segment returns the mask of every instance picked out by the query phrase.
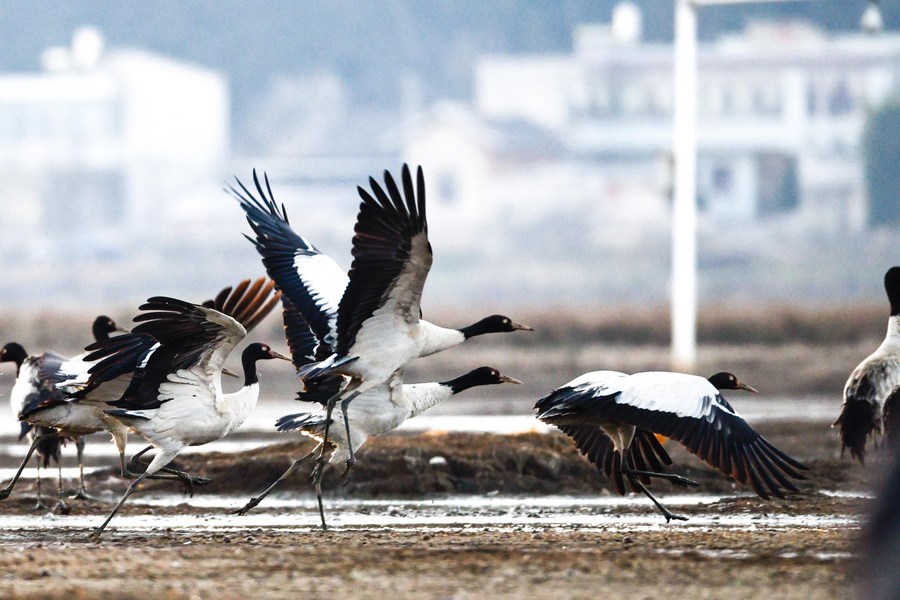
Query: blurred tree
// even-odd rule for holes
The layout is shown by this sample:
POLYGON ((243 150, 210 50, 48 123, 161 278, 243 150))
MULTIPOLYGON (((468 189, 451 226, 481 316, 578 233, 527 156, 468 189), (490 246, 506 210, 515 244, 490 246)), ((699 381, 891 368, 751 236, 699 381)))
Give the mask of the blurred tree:
POLYGON ((867 184, 869 201, 868 226, 889 225, 900 225, 900 168, 900 145, 896 144, 900 136, 900 99, 896 99, 871 114, 863 142, 863 149, 865 164, 865 175, 867 184))

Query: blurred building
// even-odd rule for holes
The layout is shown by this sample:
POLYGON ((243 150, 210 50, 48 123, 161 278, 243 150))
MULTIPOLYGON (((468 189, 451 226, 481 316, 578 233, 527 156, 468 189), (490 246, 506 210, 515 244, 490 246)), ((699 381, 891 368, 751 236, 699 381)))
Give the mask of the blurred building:
MULTIPOLYGON (((594 239, 623 243, 667 224, 671 182, 673 46, 642 42, 638 9, 624 2, 616 11, 611 26, 590 24, 575 30, 572 54, 484 57, 477 63, 473 107, 436 107, 412 129, 406 153, 431 166, 439 185, 432 198, 461 221, 476 222, 497 212, 537 219, 560 210, 578 209, 593 226, 594 239)), ((739 33, 699 46, 698 189, 702 220, 709 224, 761 222, 773 216, 791 220, 808 230, 862 229, 866 222, 866 195, 861 144, 868 114, 895 90, 900 58, 900 35, 894 33, 829 35, 800 22, 756 23, 739 33)))
MULTIPOLYGON (((64 267, 73 280, 89 276, 73 267, 95 261, 141 260, 151 269, 165 262, 167 239, 181 237, 183 253, 193 240, 210 234, 197 224, 210 220, 210 207, 221 206, 221 184, 229 154, 229 93, 226 78, 218 72, 138 50, 121 48, 105 49, 101 35, 91 28, 76 30, 70 47, 48 48, 41 58, 42 72, 0 75, 0 174, 5 185, 0 200, 0 260, 8 279, 20 274, 34 280, 35 269, 64 267)), ((99 282, 104 273, 99 268, 89 275, 99 282)))

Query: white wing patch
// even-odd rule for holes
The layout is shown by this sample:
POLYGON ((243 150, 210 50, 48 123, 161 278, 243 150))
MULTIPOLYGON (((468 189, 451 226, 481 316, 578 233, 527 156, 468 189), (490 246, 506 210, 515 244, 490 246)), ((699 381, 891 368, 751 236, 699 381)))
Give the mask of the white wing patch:
POLYGON ((335 261, 323 254, 316 254, 297 253, 293 262, 298 275, 316 303, 327 314, 336 316, 339 304, 349 280, 348 277, 335 261))
POLYGON ((651 411, 670 413, 680 417, 711 420, 714 407, 726 413, 738 416, 719 401, 720 395, 717 389, 705 378, 687 374, 664 372, 648 372, 631 375, 616 402, 651 411))

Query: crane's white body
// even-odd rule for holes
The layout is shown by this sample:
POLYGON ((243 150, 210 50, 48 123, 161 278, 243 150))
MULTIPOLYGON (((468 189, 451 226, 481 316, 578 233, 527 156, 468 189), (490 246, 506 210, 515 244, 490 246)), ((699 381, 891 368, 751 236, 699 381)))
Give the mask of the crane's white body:
POLYGON ((11 412, 16 420, 30 395, 39 392, 39 388, 37 384, 39 380, 40 357, 36 356, 28 356, 22 363, 13 386, 10 391, 10 395, 9 399, 11 412))
POLYGON ((194 369, 179 371, 168 376, 168 381, 159 387, 159 399, 169 398, 158 408, 147 410, 130 410, 120 416, 130 429, 143 437, 164 454, 169 454, 173 457, 187 447, 206 444, 218 440, 239 428, 246 420, 256 405, 259 393, 259 384, 255 383, 229 394, 223 394, 220 385, 210 385, 209 381, 197 374, 194 369))
MULTIPOLYGON (((131 377, 125 376, 109 382, 93 390, 85 398, 71 399, 64 403, 34 412, 24 419, 33 425, 55 429, 65 436, 79 437, 101 431, 109 432, 120 455, 124 454, 127 441, 127 429, 123 423, 104 412, 108 407, 105 402, 118 399, 127 387, 131 377)), ((93 363, 84 361, 83 354, 63 362, 55 375, 61 379, 55 386, 63 392, 73 392, 87 381, 87 371, 93 363)), ((11 397, 20 393, 16 388, 25 387, 20 377, 11 393, 11 397)))
POLYGON ((860 402, 868 403, 873 406, 877 420, 874 427, 874 431, 881 433, 881 415, 884 401, 894 388, 900 385, 900 316, 890 316, 886 336, 877 349, 860 363, 851 374, 844 387, 842 408, 846 408, 847 403, 860 402), (864 379, 872 388, 871 393, 862 394, 858 393, 860 384, 864 379))
MULTIPOLYGON (((402 384, 402 374, 395 373, 390 381, 357 396, 347 409, 349 427, 345 426, 343 414, 336 410, 332 415, 333 423, 330 429, 329 439, 336 447, 329 460, 333 464, 349 460, 351 449, 355 453, 370 437, 384 434, 394 430, 407 420, 416 416, 452 396, 453 392, 451 388, 436 382, 416 384, 402 384), (348 442, 346 432, 349 428, 350 435, 348 442)), ((308 415, 319 419, 312 419, 317 425, 309 428, 300 427, 301 432, 320 441, 326 413, 324 408, 308 415)))

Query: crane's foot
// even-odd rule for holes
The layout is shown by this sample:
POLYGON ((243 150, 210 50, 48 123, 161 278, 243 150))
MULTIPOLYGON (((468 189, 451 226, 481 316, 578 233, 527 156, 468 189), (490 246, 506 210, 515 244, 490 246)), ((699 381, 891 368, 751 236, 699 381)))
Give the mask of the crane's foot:
POLYGON ((345 466, 342 472, 340 477, 344 485, 348 484, 350 480, 349 478, 354 469, 356 465, 356 461, 355 457, 351 457, 345 462, 345 466))
POLYGON ((686 521, 688 520, 688 517, 672 513, 666 510, 662 513, 668 523, 673 520, 686 521))
POLYGON ((0 489, 0 501, 7 499, 10 495, 12 490, 12 488, 2 488, 4 489, 0 489))
POLYGON ((672 475, 669 479, 670 482, 677 487, 681 487, 685 488, 690 487, 699 487, 699 483, 695 481, 685 477, 678 475, 672 475))
POLYGON ((50 510, 50 508, 46 503, 45 505, 44 501, 40 498, 39 497, 33 508, 35 511, 42 510, 50 510))
POLYGON ((65 515, 70 515, 71 509, 61 498, 51 510, 54 514, 65 515))
POLYGON ((78 490, 75 494, 69 497, 70 499, 81 500, 87 500, 94 501, 98 499, 89 495, 84 488, 78 490))
POLYGON ((233 511, 229 514, 234 514, 242 516, 257 506, 261 502, 262 498, 254 497, 250 499, 250 501, 241 508, 233 511))

